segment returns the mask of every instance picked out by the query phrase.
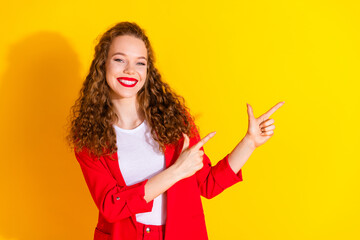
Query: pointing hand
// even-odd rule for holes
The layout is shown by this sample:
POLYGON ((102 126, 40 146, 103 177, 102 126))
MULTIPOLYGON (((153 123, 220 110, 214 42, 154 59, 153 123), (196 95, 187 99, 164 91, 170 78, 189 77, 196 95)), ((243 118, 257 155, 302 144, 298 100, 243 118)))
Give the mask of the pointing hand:
POLYGON ((275 127, 273 124, 275 120, 269 118, 276 110, 282 106, 285 102, 279 102, 264 114, 257 118, 255 118, 253 112, 252 108, 249 103, 248 105, 247 103, 248 123, 248 129, 246 135, 249 139, 253 141, 255 147, 258 147, 263 144, 269 139, 273 136, 275 127))
POLYGON ((203 157, 204 153, 200 148, 209 140, 214 136, 216 132, 211 132, 213 133, 210 133, 190 148, 189 147, 189 137, 185 134, 183 134, 184 138, 184 142, 181 153, 176 161, 173 166, 176 168, 180 179, 186 178, 191 176, 203 167, 203 157))

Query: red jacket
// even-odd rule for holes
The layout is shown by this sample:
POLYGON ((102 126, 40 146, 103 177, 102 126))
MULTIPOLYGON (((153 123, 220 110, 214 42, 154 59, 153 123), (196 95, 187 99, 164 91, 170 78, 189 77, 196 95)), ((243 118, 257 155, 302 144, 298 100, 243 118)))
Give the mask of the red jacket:
MULTIPOLYGON (((80 166, 92 197, 99 211, 98 222, 94 232, 94 240, 134 240, 138 239, 135 214, 145 212, 152 211, 153 200, 147 203, 144 198, 144 186, 148 179, 133 185, 127 186, 125 183, 119 168, 117 152, 112 155, 115 160, 111 160, 109 156, 102 156, 98 160, 94 161, 86 148, 80 152, 75 154, 80 166)), ((187 178, 180 180, 167 190, 167 215, 165 233, 165 240, 207 240, 208 238, 202 204, 200 195, 208 199, 215 197, 225 189, 242 180, 242 173, 241 169, 237 174, 232 170, 228 162, 228 154, 213 167, 208 157, 205 153, 203 156, 204 166, 193 175, 187 178)), ((183 145, 184 138, 183 137, 174 145, 165 145, 165 154, 166 168, 173 164, 179 156, 183 145)), ((199 132, 196 130, 196 136, 190 139, 189 148, 200 140, 199 132)), ((200 150, 204 151, 203 146, 200 150)))

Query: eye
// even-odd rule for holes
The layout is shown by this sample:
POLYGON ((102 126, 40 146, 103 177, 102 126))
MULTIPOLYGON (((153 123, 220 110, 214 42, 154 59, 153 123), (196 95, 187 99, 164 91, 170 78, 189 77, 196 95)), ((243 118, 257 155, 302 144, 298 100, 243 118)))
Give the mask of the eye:
POLYGON ((114 61, 119 61, 117 60, 124 61, 121 59, 114 59, 114 61))
POLYGON ((139 63, 139 64, 145 66, 147 64, 140 62, 139 63))

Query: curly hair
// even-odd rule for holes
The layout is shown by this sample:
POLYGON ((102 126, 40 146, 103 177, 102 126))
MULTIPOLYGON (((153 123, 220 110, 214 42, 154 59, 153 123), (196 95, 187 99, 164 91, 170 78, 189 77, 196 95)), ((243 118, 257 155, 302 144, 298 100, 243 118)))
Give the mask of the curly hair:
POLYGON ((176 94, 167 83, 163 81, 161 75, 155 66, 155 57, 150 42, 143 29, 139 27, 135 22, 119 22, 102 34, 95 48, 94 56, 88 73, 80 91, 79 96, 75 103, 71 108, 68 123, 68 134, 66 137, 68 144, 78 152, 84 147, 97 157, 106 154, 111 155, 117 151, 115 130, 112 125, 119 119, 110 100, 110 88, 106 81, 106 72, 105 63, 108 56, 109 49, 113 39, 119 36, 126 35, 133 36, 143 41, 147 49, 148 59, 147 74, 144 86, 138 92, 136 97, 140 108, 144 113, 145 118, 151 128, 151 134, 156 142, 159 144, 159 150, 164 153, 165 149, 165 144, 174 144, 182 137, 182 133, 186 134, 190 137, 194 137, 194 131, 197 127, 194 122, 194 117, 191 115, 183 97, 176 94))

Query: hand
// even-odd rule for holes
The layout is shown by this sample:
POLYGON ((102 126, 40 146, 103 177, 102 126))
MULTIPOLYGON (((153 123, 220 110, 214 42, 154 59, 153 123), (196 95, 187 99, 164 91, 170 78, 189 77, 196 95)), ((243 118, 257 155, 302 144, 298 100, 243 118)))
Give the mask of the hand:
POLYGON ((204 152, 200 149, 208 140, 214 136, 216 132, 211 132, 213 133, 210 133, 190 148, 188 148, 189 146, 189 137, 185 134, 183 134, 184 138, 184 142, 183 147, 179 156, 173 166, 174 166, 180 178, 180 180, 191 176, 203 167, 203 158, 204 152))
POLYGON ((249 103, 248 105, 247 103, 248 121, 248 129, 246 134, 246 138, 247 138, 253 142, 255 148, 258 147, 263 144, 269 139, 273 136, 275 127, 273 124, 275 120, 269 118, 276 110, 282 106, 285 102, 279 102, 264 114, 257 118, 255 118, 253 112, 252 108, 249 103))

